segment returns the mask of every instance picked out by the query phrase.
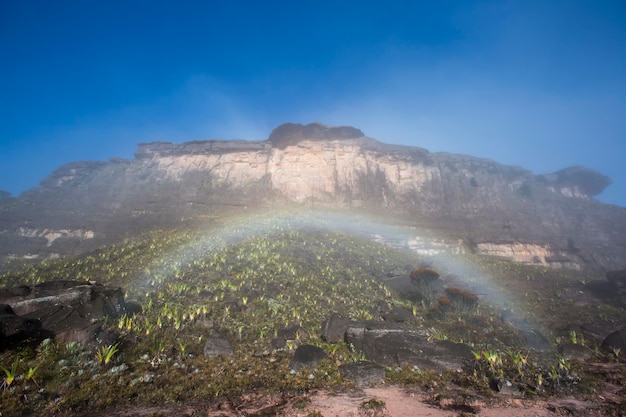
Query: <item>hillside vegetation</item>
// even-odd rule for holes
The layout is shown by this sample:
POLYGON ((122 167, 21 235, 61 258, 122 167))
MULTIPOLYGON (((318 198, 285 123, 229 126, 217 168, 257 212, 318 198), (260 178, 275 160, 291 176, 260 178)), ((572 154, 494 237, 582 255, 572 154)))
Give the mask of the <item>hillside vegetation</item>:
MULTIPOLYGON (((408 367, 387 367, 386 381, 440 393, 447 381, 489 396, 492 377, 500 375, 517 382, 522 395, 556 395, 563 391, 593 395, 593 376, 586 376, 581 366, 553 353, 536 356, 525 343, 524 335, 514 320, 503 320, 501 308, 490 304, 487 294, 478 294, 474 284, 480 277, 449 276, 450 272, 411 253, 349 234, 315 228, 278 225, 256 233, 244 228, 227 234, 215 227, 204 230, 158 230, 99 250, 82 257, 45 262, 0 276, 0 287, 56 280, 88 280, 124 288, 127 301, 135 303, 137 312, 106 321, 105 327, 111 340, 87 346, 75 343, 61 344, 48 339, 38 344, 0 353, 0 362, 7 377, 0 395, 1 415, 28 413, 67 413, 132 405, 231 401, 236 402, 252 391, 292 397, 316 388, 351 389, 351 382, 342 379, 337 368, 342 364, 368 359, 347 343, 330 344, 320 339, 322 323, 333 311, 353 320, 380 320, 379 305, 395 306, 412 313, 411 326, 425 331, 433 340, 449 340, 469 344, 476 358, 463 373, 426 371, 408 367), (407 278, 417 267, 436 267, 447 289, 445 296, 419 297, 395 292, 390 284, 394 279, 407 278), (295 349, 304 342, 323 348, 328 355, 316 369, 294 372, 288 368, 295 349), (221 334, 233 344, 233 356, 204 357, 203 346, 212 334, 221 334)), ((541 318, 549 344, 573 336, 564 326, 571 317, 573 304, 559 296, 559 290, 601 279, 480 258, 472 258, 478 269, 491 277, 500 290, 525 291, 523 305, 512 314, 530 313, 519 321, 541 318)), ((626 317, 623 309, 600 303, 577 307, 576 314, 585 319, 619 323, 626 317)), ((598 362, 619 360, 619 352, 608 358, 593 341, 580 341, 596 351, 598 362)))

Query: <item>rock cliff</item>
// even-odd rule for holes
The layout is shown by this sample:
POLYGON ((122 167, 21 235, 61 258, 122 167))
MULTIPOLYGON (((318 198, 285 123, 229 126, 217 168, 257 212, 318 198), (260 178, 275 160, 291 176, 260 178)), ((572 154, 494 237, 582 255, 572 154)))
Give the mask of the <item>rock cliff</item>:
MULTIPOLYGON (((0 198, 0 256, 4 259, 42 259, 80 253, 146 229, 201 221, 253 207, 306 206, 379 213, 434 232, 440 239, 415 248, 451 247, 457 252, 471 252, 555 267, 613 269, 626 267, 626 209, 602 204, 592 199, 611 183, 604 175, 583 167, 571 167, 548 175, 534 175, 527 170, 469 156, 430 152, 420 148, 385 144, 365 136, 360 130, 350 127, 331 127, 315 123, 309 125, 285 124, 277 127, 265 141, 196 141, 178 144, 160 142, 139 144, 134 160, 112 159, 106 162, 76 162, 60 167, 37 187, 16 198, 0 198)), ((421 238, 417 235, 409 247, 421 238)))

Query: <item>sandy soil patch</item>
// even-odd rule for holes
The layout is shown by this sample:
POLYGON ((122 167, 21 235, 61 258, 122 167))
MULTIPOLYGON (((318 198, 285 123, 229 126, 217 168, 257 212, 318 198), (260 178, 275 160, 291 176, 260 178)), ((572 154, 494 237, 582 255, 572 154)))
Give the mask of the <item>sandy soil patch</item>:
POLYGON ((398 387, 386 387, 366 389, 358 392, 333 395, 326 393, 317 393, 311 397, 311 405, 307 411, 318 411, 325 417, 414 417, 418 416, 431 417, 455 417, 464 416, 499 417, 550 417, 566 415, 584 415, 593 416, 594 405, 566 399, 555 402, 545 401, 525 401, 518 399, 511 399, 496 405, 475 401, 464 407, 459 407, 450 402, 447 407, 445 401, 440 402, 444 409, 427 403, 427 397, 423 394, 410 393, 398 387), (364 403, 373 398, 384 401, 384 410, 368 410, 361 407, 364 403))

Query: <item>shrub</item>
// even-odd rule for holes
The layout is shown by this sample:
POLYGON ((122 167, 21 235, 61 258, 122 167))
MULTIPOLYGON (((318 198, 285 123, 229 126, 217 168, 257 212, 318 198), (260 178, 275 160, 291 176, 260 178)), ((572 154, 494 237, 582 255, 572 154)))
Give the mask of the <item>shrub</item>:
POLYGON ((419 286, 424 285, 432 285, 440 276, 440 274, 434 270, 427 268, 418 268, 411 271, 410 276, 411 281, 415 284, 419 286))
POLYGON ((477 305, 478 298, 475 294, 469 291, 460 289, 458 288, 452 287, 445 289, 447 296, 454 307, 459 310, 471 310, 477 305))
POLYGON ((435 291, 435 284, 440 276, 438 272, 428 268, 416 268, 410 274, 410 280, 416 287, 422 302, 429 304, 433 301, 433 294, 435 291))

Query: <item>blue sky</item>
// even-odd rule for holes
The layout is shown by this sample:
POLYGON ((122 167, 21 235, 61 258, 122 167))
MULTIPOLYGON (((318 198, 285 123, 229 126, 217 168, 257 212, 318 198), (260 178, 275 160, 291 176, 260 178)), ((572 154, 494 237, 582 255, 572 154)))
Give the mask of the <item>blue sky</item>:
POLYGON ((111 157, 131 158, 138 142, 161 140, 177 142, 217 138, 265 139, 279 123, 316 121, 337 125, 351 125, 382 141, 423 147, 430 150, 469 154, 523 167, 540 174, 579 164, 595 169, 614 179, 598 200, 626 207, 626 5, 624 1, 531 0, 509 1, 209 1, 72 1, 0 0, 0 188, 16 195, 33 186, 61 164, 77 160, 105 160, 111 157))

